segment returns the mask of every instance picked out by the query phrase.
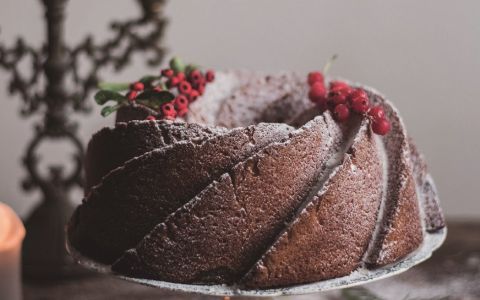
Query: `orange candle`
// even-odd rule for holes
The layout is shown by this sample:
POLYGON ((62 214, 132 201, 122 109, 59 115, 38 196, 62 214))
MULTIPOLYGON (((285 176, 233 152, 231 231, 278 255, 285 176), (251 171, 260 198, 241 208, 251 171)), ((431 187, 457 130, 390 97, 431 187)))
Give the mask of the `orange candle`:
POLYGON ((25 235, 25 229, 21 221, 12 209, 6 205, 0 202, 0 299, 18 300, 22 298, 20 272, 20 265, 21 247, 23 239, 25 235))

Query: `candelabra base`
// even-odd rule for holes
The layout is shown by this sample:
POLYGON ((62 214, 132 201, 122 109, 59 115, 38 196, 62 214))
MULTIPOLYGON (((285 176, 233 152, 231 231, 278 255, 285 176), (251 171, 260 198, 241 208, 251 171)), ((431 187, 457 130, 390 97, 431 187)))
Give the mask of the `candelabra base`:
POLYGON ((22 253, 23 265, 23 276, 28 279, 56 279, 60 278, 84 276, 92 273, 82 268, 78 267, 67 253, 65 247, 65 225, 68 221, 73 211, 73 205, 68 201, 59 201, 54 203, 51 201, 43 201, 33 212, 25 222, 26 232, 22 253))

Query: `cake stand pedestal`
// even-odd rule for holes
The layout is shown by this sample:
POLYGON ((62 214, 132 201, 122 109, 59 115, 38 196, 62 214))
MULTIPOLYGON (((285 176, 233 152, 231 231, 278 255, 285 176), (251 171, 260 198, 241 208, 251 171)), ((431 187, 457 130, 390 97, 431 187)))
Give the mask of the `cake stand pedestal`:
POLYGON ((332 279, 314 283, 293 286, 291 287, 257 290, 247 290, 240 287, 223 285, 202 285, 182 284, 122 276, 114 273, 110 270, 110 266, 99 263, 88 258, 82 255, 67 243, 67 250, 75 261, 86 268, 94 271, 100 273, 143 285, 154 287, 171 291, 191 293, 206 295, 228 297, 236 297, 240 296, 253 297, 269 297, 293 295, 301 295, 356 286, 393 276, 399 274, 428 259, 436 249, 440 248, 446 237, 447 229, 446 228, 434 233, 427 233, 421 246, 413 253, 397 263, 373 270, 369 270, 365 268, 360 268, 347 276, 332 279))

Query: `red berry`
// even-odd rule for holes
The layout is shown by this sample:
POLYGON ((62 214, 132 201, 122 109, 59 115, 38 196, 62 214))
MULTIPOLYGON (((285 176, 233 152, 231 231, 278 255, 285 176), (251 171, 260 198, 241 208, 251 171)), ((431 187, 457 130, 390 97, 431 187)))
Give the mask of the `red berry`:
POLYGON ((146 117, 146 121, 147 120, 153 121, 156 120, 156 117, 151 115, 150 115, 146 117))
POLYGON ((369 110, 368 115, 374 120, 386 119, 385 118, 385 113, 382 107, 380 106, 374 106, 369 110))
POLYGON ((170 117, 175 118, 177 114, 173 104, 169 102, 170 103, 167 103, 163 104, 161 108, 163 116, 166 117, 170 117))
POLYGON ((163 89, 161 86, 157 86, 152 89, 156 92, 160 92, 164 90, 163 89))
POLYGON ((334 105, 335 106, 339 104, 346 104, 348 96, 349 96, 351 92, 351 88, 348 86, 336 85, 332 88, 331 88, 328 94, 328 101, 334 105))
POLYGON ((176 97, 174 101, 175 103, 175 107, 179 110, 186 108, 187 108, 189 103, 187 97, 183 95, 180 95, 176 97))
POLYGON ((193 89, 197 89, 198 91, 198 87, 202 85, 205 86, 207 82, 206 83, 206 79, 205 79, 202 74, 197 81, 191 81, 191 84, 193 89))
POLYGON ((189 94, 191 92, 192 88, 190 83, 186 81, 183 81, 179 83, 178 88, 179 93, 184 94, 189 94))
POLYGON ((144 88, 144 84, 141 82, 136 82, 131 85, 131 89, 137 91, 142 91, 144 88))
POLYGON ((348 107, 344 104, 339 104, 335 106, 334 111, 334 116, 337 121, 342 122, 347 121, 350 115, 350 111, 348 107))
POLYGON ((181 117, 185 116, 188 112, 189 111, 188 108, 183 108, 185 109, 180 109, 178 112, 178 116, 181 117))
POLYGON ((324 85, 323 82, 315 82, 311 87, 308 96, 311 101, 318 104, 321 104, 326 102, 326 90, 324 85))
POLYGON ((351 106, 354 111, 358 113, 364 113, 368 112, 369 108, 369 106, 368 99, 367 99, 360 97, 356 97, 358 98, 353 98, 351 101, 351 106))
POLYGON ((215 72, 212 70, 208 70, 206 73, 206 81, 209 82, 209 83, 214 81, 215 79, 215 72))
POLYGON ((174 71, 171 69, 164 69, 161 71, 161 75, 166 77, 169 78, 173 77, 174 75, 174 71))
POLYGON ((135 100, 137 96, 138 92, 134 90, 130 91, 129 91, 127 95, 128 100, 132 102, 135 101, 135 100))
POLYGON ((349 100, 359 97, 368 99, 368 95, 366 91, 362 89, 358 88, 356 89, 355 89, 350 93, 349 100))
POLYGON ((189 102, 194 102, 199 96, 199 92, 197 90, 193 90, 193 88, 189 94, 188 93, 188 98, 189 102))
POLYGON ((330 82, 329 87, 330 90, 335 89, 351 88, 346 82, 335 80, 330 82))
POLYGON ((180 82, 185 80, 185 78, 186 78, 184 73, 183 72, 179 72, 176 76, 180 81, 180 82))
POLYGON ((349 101, 351 106, 353 110, 359 113, 364 113, 368 112, 370 105, 368 95, 364 90, 360 89, 356 89, 350 94, 349 99, 349 101))
POLYGON ((310 72, 308 75, 308 83, 311 87, 314 83, 319 82, 324 83, 324 77, 322 73, 317 71, 315 72, 310 72))
POLYGON ((203 83, 199 84, 196 88, 197 92, 198 90, 199 95, 203 95, 205 91, 205 83, 203 83))
POLYGON ((196 84, 202 81, 203 76, 199 70, 194 70, 190 72, 189 77, 190 81, 195 84, 196 84))
POLYGON ((171 77, 167 84, 169 88, 176 87, 180 82, 181 81, 177 78, 179 77, 171 77))
POLYGON ((378 119, 373 121, 371 126, 374 133, 378 134, 379 135, 385 135, 390 131, 391 127, 391 126, 388 120, 384 119, 378 119))

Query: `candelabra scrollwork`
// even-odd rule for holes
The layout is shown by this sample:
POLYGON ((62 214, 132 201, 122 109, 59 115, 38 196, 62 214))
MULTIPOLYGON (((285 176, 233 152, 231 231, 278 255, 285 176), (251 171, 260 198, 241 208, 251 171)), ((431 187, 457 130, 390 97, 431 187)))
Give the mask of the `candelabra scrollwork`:
POLYGON ((67 194, 71 188, 82 185, 82 160, 84 152, 83 146, 77 134, 78 124, 68 117, 72 112, 86 113, 91 110, 89 96, 100 80, 100 72, 110 66, 118 72, 128 66, 133 55, 140 52, 146 53, 146 63, 153 65, 159 64, 162 60, 165 52, 160 43, 166 23, 163 13, 164 0, 137 0, 141 10, 141 15, 135 18, 111 22, 112 37, 101 42, 96 41, 92 34, 76 45, 67 45, 64 40, 64 25, 66 0, 41 0, 45 8, 46 30, 47 34, 45 44, 39 47, 32 46, 24 38, 19 38, 11 47, 0 42, 0 69, 4 69, 9 75, 9 94, 20 97, 22 102, 20 113, 22 117, 42 116, 42 119, 34 124, 34 134, 27 147, 23 162, 28 176, 21 185, 27 192, 39 188, 43 195, 43 203, 68 203, 67 194), (40 172, 40 157, 37 153, 41 144, 49 139, 66 141, 73 145, 75 152, 72 157, 74 166, 70 174, 64 174, 64 166, 58 165, 48 167, 48 172, 44 173, 40 172))
POLYGON ((165 52, 158 42, 161 40, 166 23, 166 19, 158 17, 164 0, 144 0, 140 2, 143 9, 143 13, 141 17, 125 21, 112 23, 111 28, 114 33, 112 38, 101 44, 95 43, 93 37, 89 36, 77 46, 68 50, 71 58, 72 72, 74 82, 80 87, 72 96, 76 105, 76 109, 82 110, 89 109, 82 102, 93 88, 95 88, 98 82, 98 71, 108 66, 113 66, 116 71, 120 71, 128 65, 133 54, 139 52, 143 52, 152 55, 146 60, 149 65, 158 65, 162 60, 165 52), (79 58, 83 55, 90 60, 91 69, 83 78, 79 73, 79 58), (136 31, 150 25, 152 25, 147 33, 140 34, 136 31))
POLYGON ((22 115, 27 116, 38 110, 40 102, 40 97, 35 87, 41 76, 44 54, 43 48, 40 51, 28 45, 22 38, 18 38, 15 44, 9 48, 0 43, 0 66, 10 72, 11 79, 9 85, 9 93, 13 95, 18 94, 24 103, 21 110, 22 115), (19 70, 20 63, 27 59, 31 59, 31 74, 27 76, 21 73, 20 68, 19 70))

